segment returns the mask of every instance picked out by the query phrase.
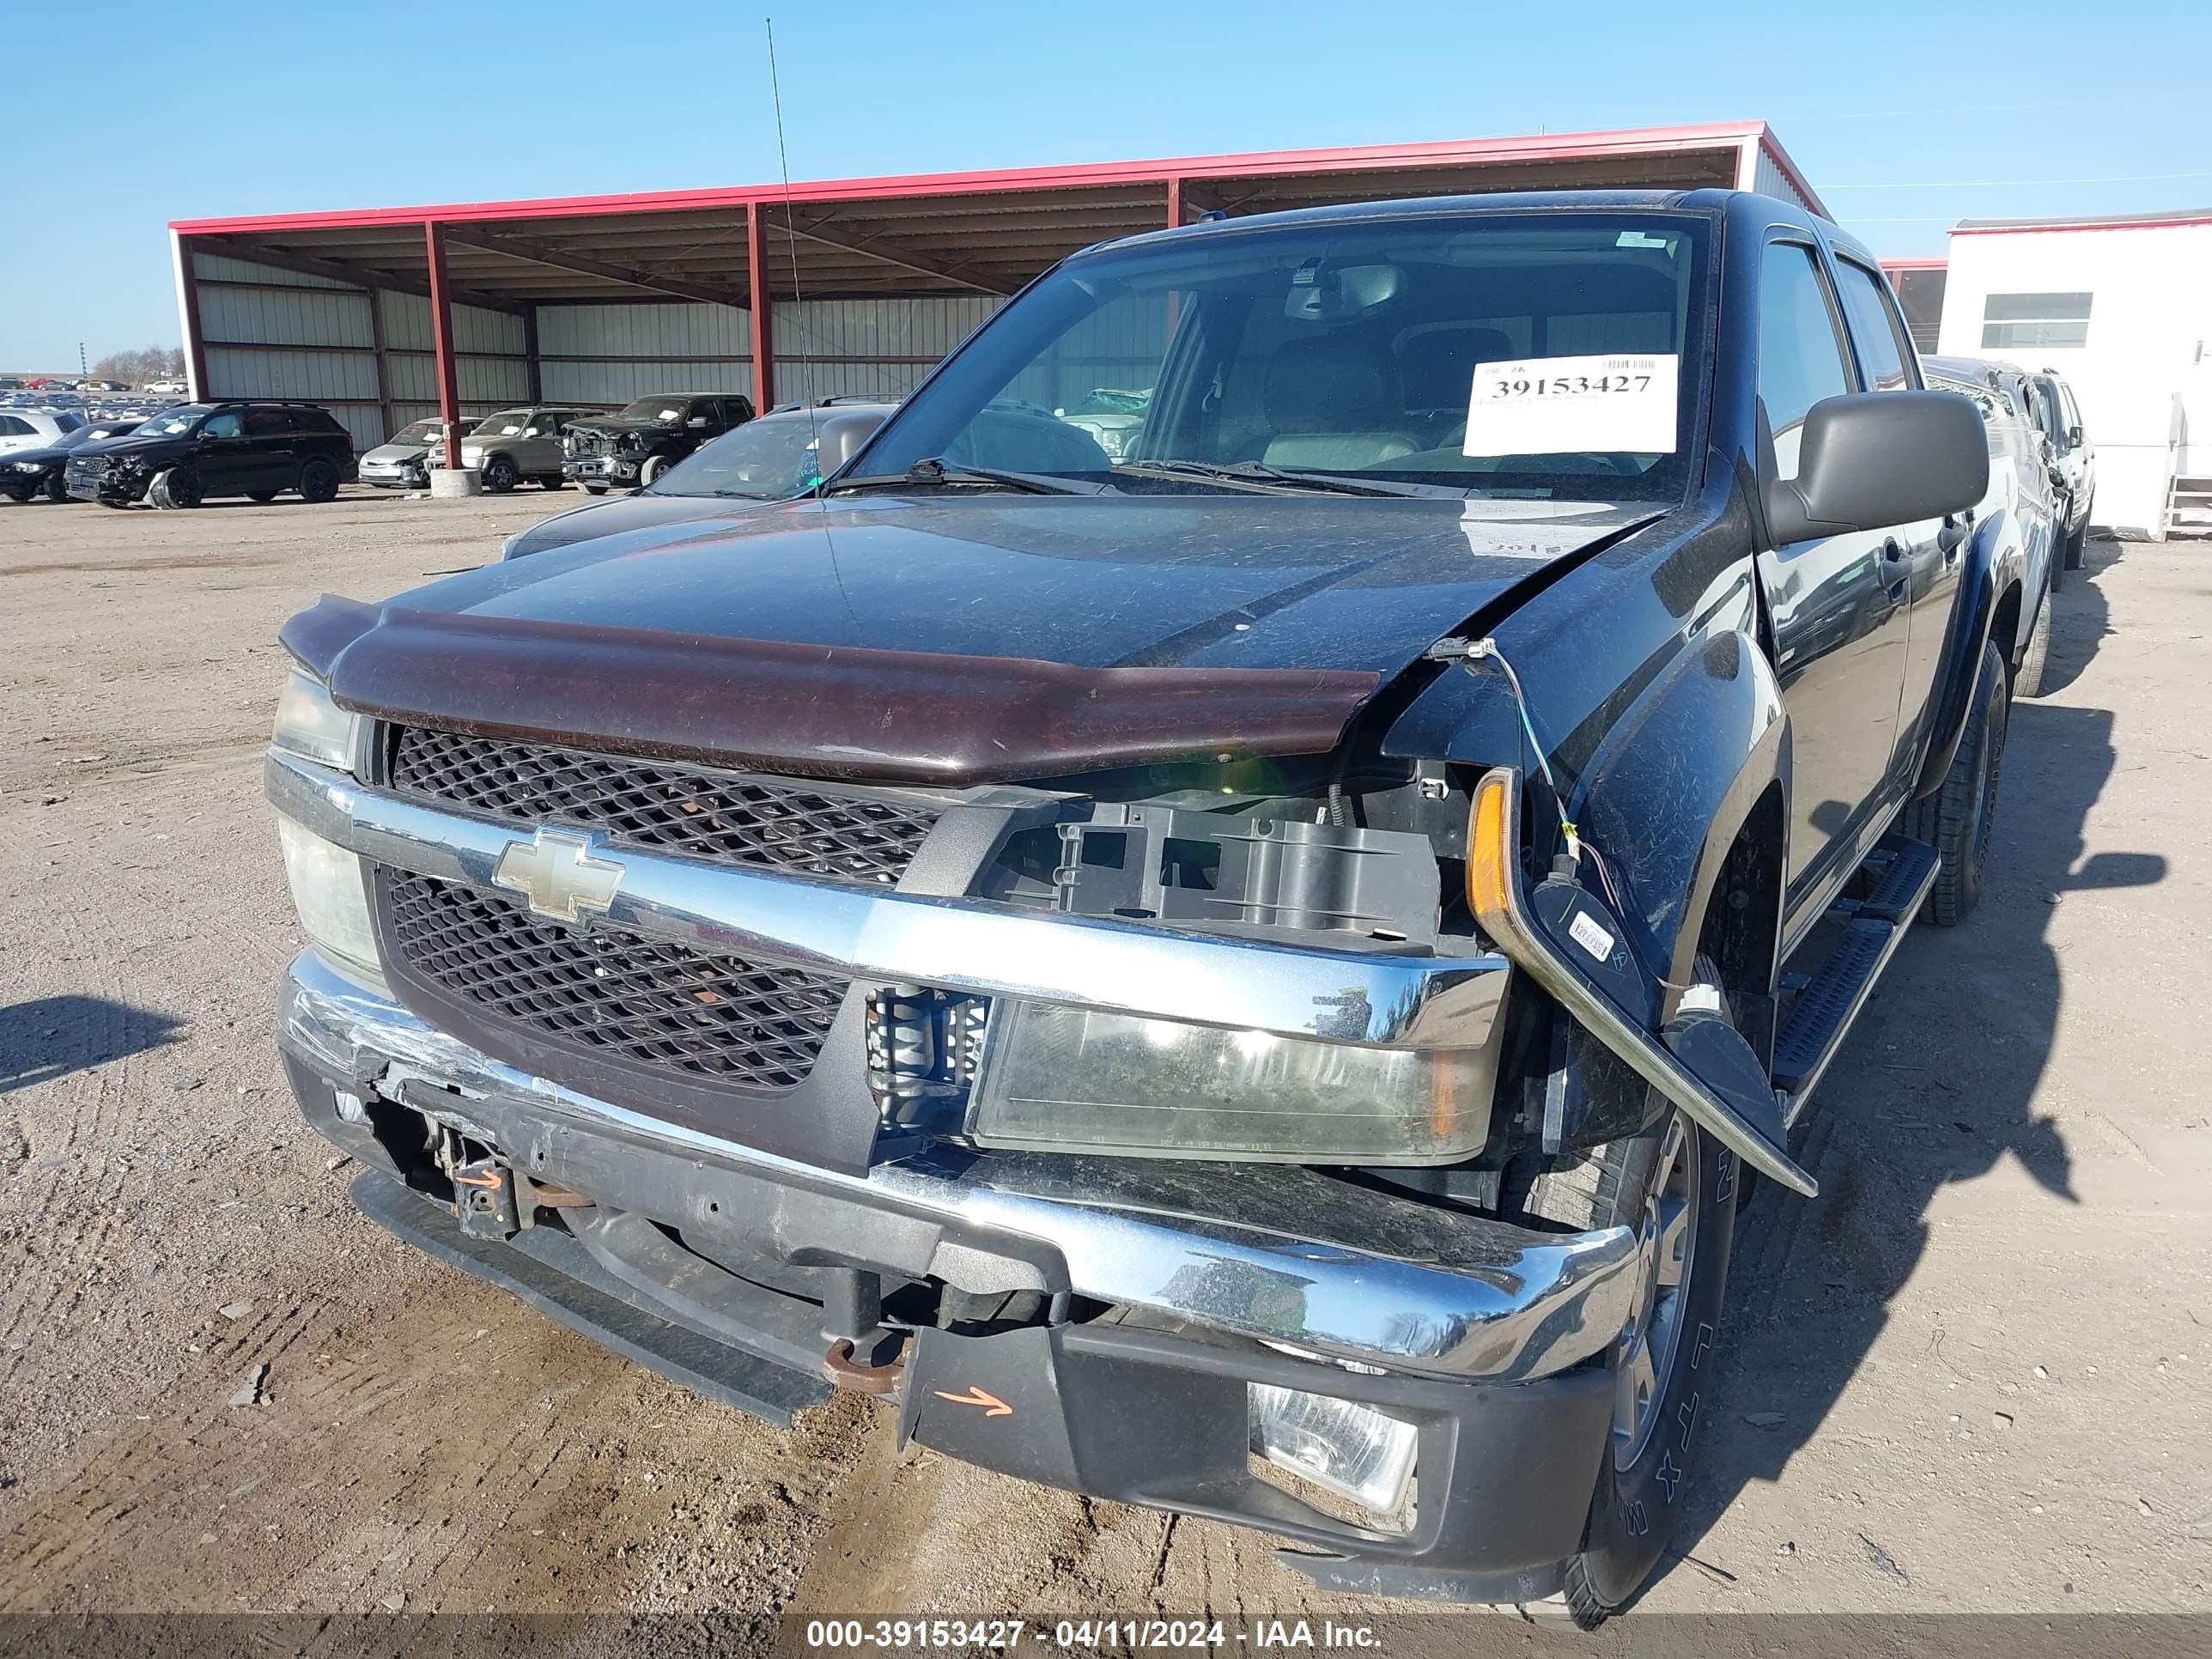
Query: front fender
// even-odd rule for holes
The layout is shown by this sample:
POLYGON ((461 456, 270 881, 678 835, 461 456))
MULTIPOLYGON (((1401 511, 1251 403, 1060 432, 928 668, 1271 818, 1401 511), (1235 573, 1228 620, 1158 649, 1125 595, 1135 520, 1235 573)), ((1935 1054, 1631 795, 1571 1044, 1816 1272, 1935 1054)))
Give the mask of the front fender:
POLYGON ((1580 830, 1607 861, 1619 887, 1626 924, 1643 933, 1644 958, 1678 987, 1691 982, 1703 916, 1731 845, 1756 804, 1772 785, 1780 784, 1787 823, 1792 738, 1778 680, 1757 641, 1741 629, 1722 628, 1690 644, 1608 734, 1582 776, 1572 810, 1580 830))
POLYGON ((1963 552, 1958 592, 1934 691, 1930 736, 1913 792, 1913 799, 1923 798, 1940 788, 1954 759, 1965 727, 1995 609, 2000 555, 2006 532, 2002 513, 1985 516, 1963 552))

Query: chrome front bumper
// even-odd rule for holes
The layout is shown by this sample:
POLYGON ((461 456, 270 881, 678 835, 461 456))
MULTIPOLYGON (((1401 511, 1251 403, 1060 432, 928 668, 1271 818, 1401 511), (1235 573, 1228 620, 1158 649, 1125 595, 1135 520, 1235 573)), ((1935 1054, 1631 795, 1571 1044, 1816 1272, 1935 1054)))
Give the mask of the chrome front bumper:
POLYGON ((450 1123, 551 1180, 592 1168, 663 1194, 658 1220, 681 1228, 718 1223, 752 1227, 750 1242, 793 1261, 835 1259, 869 1241, 887 1269, 977 1291, 1065 1291, 1285 1348, 1416 1376, 1513 1382, 1551 1375, 1602 1354, 1626 1322, 1636 1287, 1637 1241, 1626 1227, 1577 1235, 1538 1233, 1361 1188, 1297 1168, 1023 1154, 927 1153, 847 1175, 779 1158, 563 1088, 492 1059, 332 969, 311 950, 294 961, 283 987, 279 1040, 291 1057, 340 1091, 371 1092, 450 1123))

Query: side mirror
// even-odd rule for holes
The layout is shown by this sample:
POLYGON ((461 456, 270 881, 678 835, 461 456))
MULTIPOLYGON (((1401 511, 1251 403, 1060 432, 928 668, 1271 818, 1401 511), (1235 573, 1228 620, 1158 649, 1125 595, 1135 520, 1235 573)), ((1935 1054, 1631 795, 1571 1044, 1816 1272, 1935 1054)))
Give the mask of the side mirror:
POLYGON ((2066 437, 2067 447, 2069 450, 2081 446, 2086 441, 2084 428, 2081 425, 2075 424, 2068 428, 2066 437))
POLYGON ((687 420, 686 424, 688 428, 703 429, 710 424, 708 418, 703 416, 693 416, 687 420))
POLYGON ((880 427, 885 417, 882 412, 861 410, 823 414, 819 421, 817 466, 824 478, 842 467, 880 427))
POLYGON ((1989 459, 1984 428, 1972 401, 1963 396, 1938 391, 1842 394, 1813 404, 1802 428, 1797 477, 1766 486, 1764 502, 1770 533, 1778 546, 1817 537, 1937 518, 1978 505, 1988 489, 1989 459))

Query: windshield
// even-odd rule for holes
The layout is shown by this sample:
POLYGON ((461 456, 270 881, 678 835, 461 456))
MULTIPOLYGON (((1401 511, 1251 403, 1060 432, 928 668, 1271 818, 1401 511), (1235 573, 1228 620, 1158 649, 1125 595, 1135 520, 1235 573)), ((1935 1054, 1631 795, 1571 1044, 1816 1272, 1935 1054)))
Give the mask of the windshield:
POLYGON ((702 447, 648 487, 650 493, 690 496, 731 495, 763 500, 781 499, 795 495, 819 483, 815 434, 819 417, 803 414, 755 420, 702 447))
POLYGON ((426 445, 439 441, 442 436, 442 422, 434 419, 416 421, 386 441, 392 445, 426 445))
POLYGON ((532 411, 526 408, 501 411, 486 417, 476 426, 471 435, 489 437, 520 436, 530 424, 532 411))
POLYGON ((134 435, 157 437, 183 435, 190 432, 214 410, 214 405, 199 404, 179 405, 152 416, 139 428, 134 435))
POLYGON ((684 418, 685 402, 684 398, 657 395, 638 398, 625 405, 618 413, 617 419, 667 424, 676 424, 684 418))
POLYGON ((902 406, 848 476, 893 477, 920 462, 1066 478, 1128 491, 1196 491, 1292 483, 1299 475, 1463 495, 1603 501, 1680 499, 1688 486, 1707 316, 1706 220, 1681 213, 1498 213, 1357 222, 1333 218, 1161 239, 1071 258, 1006 308, 902 406), (1205 477, 1220 468, 1243 469, 1235 481, 1205 477))
POLYGON ((68 434, 60 447, 73 448, 83 444, 131 434, 140 423, 134 421, 111 421, 89 423, 68 434))

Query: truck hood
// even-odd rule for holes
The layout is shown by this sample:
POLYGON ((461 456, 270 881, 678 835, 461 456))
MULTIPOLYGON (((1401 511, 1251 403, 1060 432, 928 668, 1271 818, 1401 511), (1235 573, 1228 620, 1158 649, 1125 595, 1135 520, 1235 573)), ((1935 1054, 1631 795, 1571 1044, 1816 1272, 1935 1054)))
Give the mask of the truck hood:
POLYGON ((1646 505, 1246 495, 1160 497, 921 496, 751 505, 731 502, 704 521, 641 526, 447 580, 396 602, 492 617, 620 627, 687 635, 1039 659, 1075 665, 1346 668, 1393 673, 1468 616, 1555 559, 1659 514, 1646 505))
POLYGON ((642 531, 653 533, 632 538, 626 550, 633 552, 663 541, 695 537, 710 520, 719 528, 724 520, 738 520, 770 505, 764 500, 732 496, 708 496, 647 492, 588 502, 551 515, 510 538, 502 548, 502 556, 508 559, 539 554, 593 538, 642 531))
POLYGON ((331 599, 288 625, 285 641, 347 706, 388 716, 835 775, 903 776, 946 783, 1024 777, 1200 754, 1325 752, 1372 693, 1469 616, 1561 559, 1660 515, 1651 505, 1245 495, 1214 496, 883 496, 768 505, 690 523, 641 527, 488 566, 370 608, 331 599))

